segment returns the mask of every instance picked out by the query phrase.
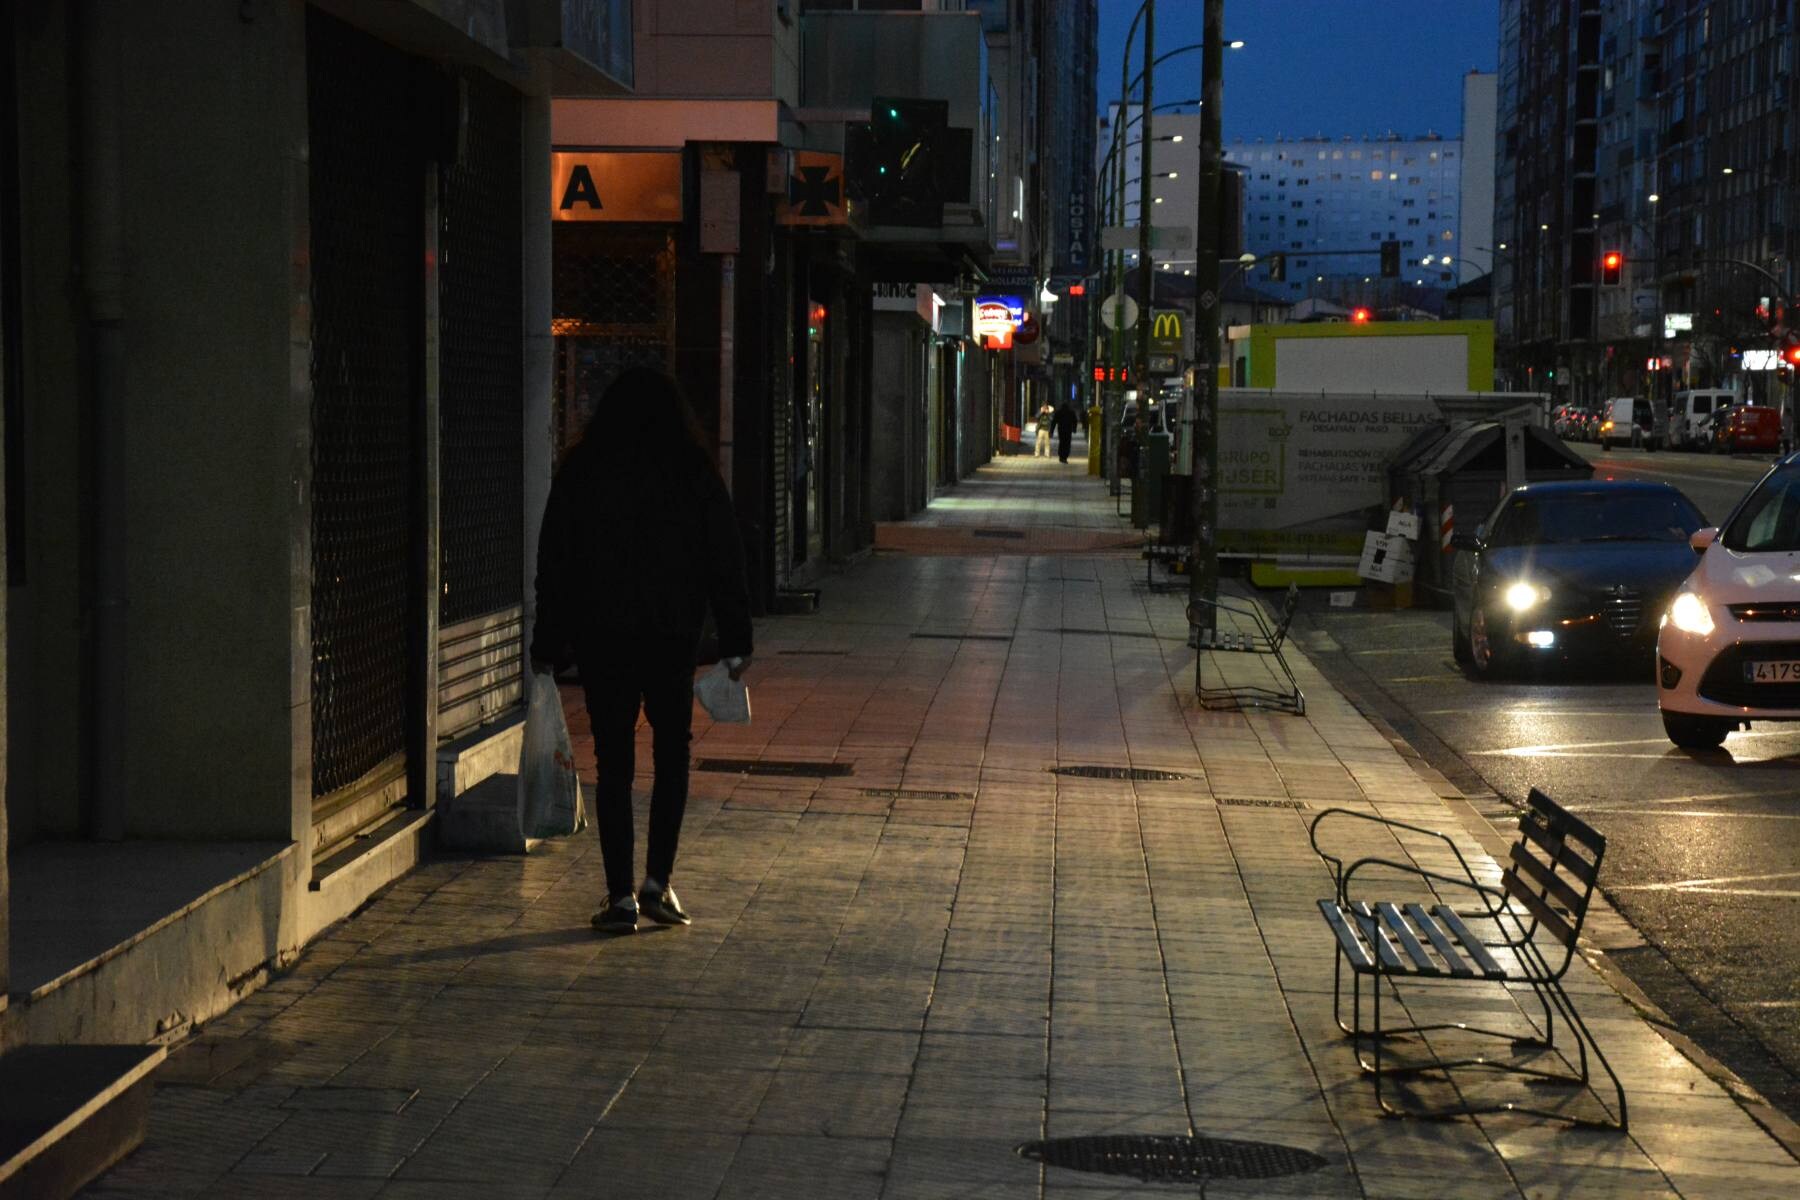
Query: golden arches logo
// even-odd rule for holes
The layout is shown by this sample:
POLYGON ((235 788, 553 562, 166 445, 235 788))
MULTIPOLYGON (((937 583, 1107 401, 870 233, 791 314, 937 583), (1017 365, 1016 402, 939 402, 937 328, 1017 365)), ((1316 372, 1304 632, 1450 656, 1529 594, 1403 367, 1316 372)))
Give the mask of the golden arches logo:
POLYGON ((1179 340, 1182 336, 1182 323, 1181 314, 1177 312, 1160 312, 1155 315, 1152 326, 1152 337, 1158 339, 1179 340))

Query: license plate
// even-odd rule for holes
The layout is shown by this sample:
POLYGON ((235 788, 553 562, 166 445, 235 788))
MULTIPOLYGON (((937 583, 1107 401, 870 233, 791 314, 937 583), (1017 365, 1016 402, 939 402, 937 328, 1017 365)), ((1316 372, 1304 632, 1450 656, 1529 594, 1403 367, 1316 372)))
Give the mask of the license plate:
POLYGON ((1800 660, 1764 660, 1744 663, 1744 673, 1747 682, 1773 684, 1800 683, 1800 660))

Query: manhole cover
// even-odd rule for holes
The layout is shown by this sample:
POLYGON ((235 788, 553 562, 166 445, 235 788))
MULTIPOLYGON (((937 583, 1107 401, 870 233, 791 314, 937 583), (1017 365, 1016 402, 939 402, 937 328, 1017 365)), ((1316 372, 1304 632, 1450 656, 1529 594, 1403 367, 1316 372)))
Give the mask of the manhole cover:
POLYGON ((1327 1165, 1327 1160, 1312 1152, 1274 1143, 1195 1136, 1153 1135, 1097 1135, 1050 1139, 1024 1143, 1015 1150, 1022 1157, 1056 1167, 1129 1177, 1148 1182, 1202 1182, 1226 1179, 1266 1179, 1315 1171, 1327 1165))
POLYGON ((854 764, 841 762, 817 762, 774 760, 754 760, 715 758, 702 758, 694 761, 694 769, 707 772, 768 776, 817 777, 837 777, 850 775, 854 764))
POLYGON ((934 640, 965 640, 988 641, 1003 641, 1008 642, 1012 640, 1012 635, 1000 634, 952 633, 916 632, 909 636, 915 639, 934 640))
POLYGON ((1142 781, 1179 781, 1194 778, 1182 773, 1144 768, 1092 765, 1074 765, 1050 768, 1052 774, 1079 778, 1142 781))
POLYGON ((1308 810, 1310 806, 1303 801, 1254 798, 1217 798, 1216 803, 1221 806, 1225 806, 1272 809, 1308 810))
POLYGON ((899 788, 864 788, 861 793, 868 798, 905 799, 964 800, 974 798, 973 793, 960 791, 941 791, 899 788))

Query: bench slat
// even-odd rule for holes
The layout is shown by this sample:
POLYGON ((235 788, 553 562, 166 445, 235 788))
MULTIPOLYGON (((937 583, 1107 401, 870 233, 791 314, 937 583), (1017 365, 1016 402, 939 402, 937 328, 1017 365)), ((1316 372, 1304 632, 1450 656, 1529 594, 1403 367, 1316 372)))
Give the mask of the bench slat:
POLYGON ((1396 906, 1390 902, 1378 902, 1376 907, 1388 929, 1392 932, 1413 962, 1419 974, 1440 975, 1445 973, 1427 953, 1396 906))
POLYGON ((1357 902, 1354 908, 1359 927, 1367 939, 1374 947, 1384 968, 1393 972, 1400 972, 1404 969, 1398 954, 1383 928, 1379 919, 1366 902, 1357 902))
POLYGON ((1451 975, 1458 978, 1474 978, 1475 972, 1457 953, 1454 945, 1439 926, 1424 910, 1420 904, 1413 902, 1405 905, 1405 909, 1413 924, 1425 933, 1444 961, 1451 975))
POLYGON ((1522 873, 1547 892, 1551 898, 1572 914, 1576 920, 1580 919, 1586 907, 1586 899, 1574 891, 1564 879, 1554 873, 1553 869, 1532 855, 1523 843, 1515 843, 1510 850, 1510 860, 1522 873))
POLYGON ((1316 902, 1335 935, 1353 970, 1364 973, 1373 972, 1374 962, 1366 948, 1347 922, 1343 911, 1335 901, 1323 899, 1316 902))
POLYGON ((1450 906, 1441 904, 1433 907, 1432 913, 1453 935, 1481 970, 1484 976, 1491 979, 1506 979, 1507 973, 1478 938, 1472 933, 1450 906))
POLYGON ((1597 866, 1582 857, 1551 830, 1547 829, 1531 817, 1521 817, 1519 826, 1522 837, 1528 838, 1585 886, 1592 886, 1597 876, 1597 866))
POLYGON ((1566 948, 1572 948, 1576 939, 1572 926, 1539 895, 1524 884, 1515 869, 1509 867, 1503 874, 1504 890, 1508 896, 1522 903, 1557 942, 1566 948))
POLYGON ((1572 836, 1586 846, 1590 852, 1598 856, 1604 852, 1606 841, 1604 835, 1565 809, 1534 786, 1529 792, 1528 803, 1533 810, 1541 815, 1553 830, 1572 836))

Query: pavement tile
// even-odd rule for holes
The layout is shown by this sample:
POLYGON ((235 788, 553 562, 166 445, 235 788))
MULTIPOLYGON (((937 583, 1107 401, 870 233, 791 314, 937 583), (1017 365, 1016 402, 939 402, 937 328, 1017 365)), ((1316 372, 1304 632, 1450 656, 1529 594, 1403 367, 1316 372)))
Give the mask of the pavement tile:
POLYGON ((713 1200, 735 1158, 741 1137, 702 1130, 604 1128, 596 1129, 565 1169, 549 1194, 559 1200, 589 1200, 601 1196, 654 1197, 658 1200, 713 1200))
POLYGON ((881 1194, 892 1143, 885 1138, 815 1137, 753 1133, 743 1138, 719 1194, 719 1200, 785 1200, 797 1196, 828 1196, 845 1200, 876 1200, 881 1194))

